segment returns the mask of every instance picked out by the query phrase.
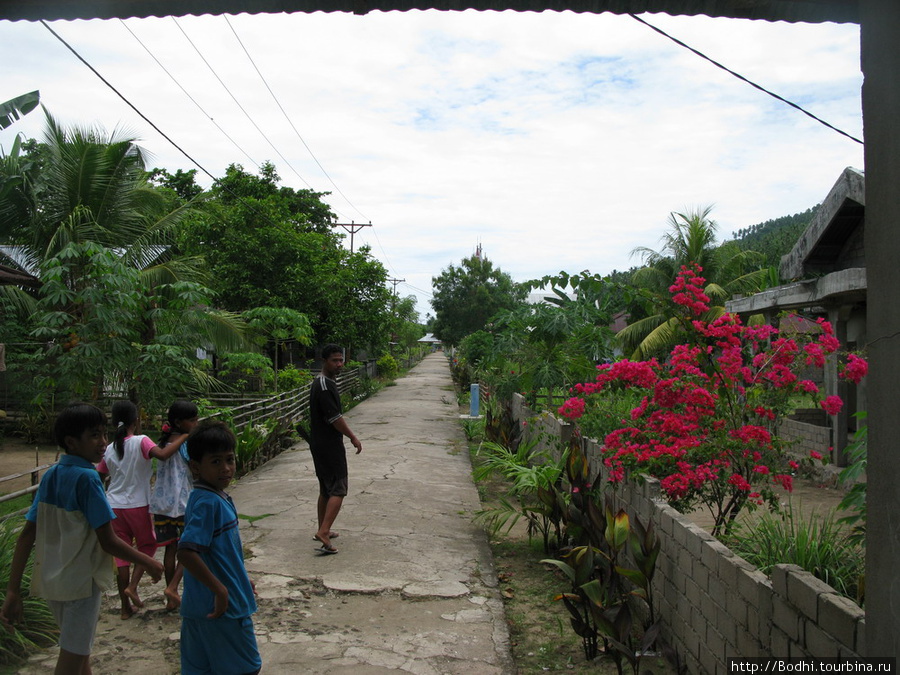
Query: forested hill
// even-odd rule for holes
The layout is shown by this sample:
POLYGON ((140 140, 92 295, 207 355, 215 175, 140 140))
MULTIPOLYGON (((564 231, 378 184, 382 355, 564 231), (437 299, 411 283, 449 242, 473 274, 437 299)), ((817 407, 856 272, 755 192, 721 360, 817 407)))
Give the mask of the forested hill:
POLYGON ((733 233, 734 240, 743 250, 753 250, 764 254, 766 258, 766 265, 776 267, 780 264, 781 256, 789 252, 809 223, 818 207, 816 206, 801 213, 782 217, 740 229, 733 233))

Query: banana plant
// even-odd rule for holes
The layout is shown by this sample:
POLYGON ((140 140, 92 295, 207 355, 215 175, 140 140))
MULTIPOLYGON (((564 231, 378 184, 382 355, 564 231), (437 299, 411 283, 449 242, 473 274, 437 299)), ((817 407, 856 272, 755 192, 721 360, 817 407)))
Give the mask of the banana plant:
POLYGON ((4 129, 10 126, 21 117, 35 109, 39 105, 40 99, 39 91, 34 91, 16 97, 10 100, 0 103, 0 130, 4 129))

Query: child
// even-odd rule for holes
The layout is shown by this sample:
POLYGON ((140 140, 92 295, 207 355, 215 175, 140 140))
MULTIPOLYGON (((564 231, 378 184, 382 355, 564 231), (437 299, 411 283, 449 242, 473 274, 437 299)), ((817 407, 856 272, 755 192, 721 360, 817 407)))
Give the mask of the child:
POLYGON ((153 515, 157 546, 165 547, 164 558, 166 586, 164 593, 166 600, 166 610, 171 611, 177 609, 181 601, 178 589, 182 576, 182 569, 176 558, 177 543, 184 526, 184 514, 193 481, 188 464, 189 459, 185 442, 188 433, 198 424, 198 408, 193 402, 178 399, 168 409, 168 425, 158 443, 159 447, 167 447, 168 443, 182 441, 179 450, 168 459, 157 463, 156 479, 150 499, 150 511, 153 515))
POLYGON ((0 617, 8 629, 22 618, 21 580, 31 549, 35 549, 31 593, 46 598, 60 628, 60 649, 55 674, 82 675, 91 673, 90 656, 101 604, 101 591, 112 587, 111 555, 143 565, 155 582, 164 572, 160 563, 126 544, 114 532, 111 523, 115 516, 106 499, 101 479, 93 464, 101 460, 107 443, 105 415, 96 407, 88 404, 72 404, 59 413, 54 429, 57 442, 66 453, 44 476, 17 542, 10 573, 6 597, 0 612, 0 617))
POLYGON ((182 608, 181 665, 183 674, 254 675, 262 668, 251 617, 256 610, 255 591, 244 566, 237 511, 231 498, 222 491, 230 484, 235 472, 235 436, 225 424, 213 421, 203 423, 192 432, 188 440, 191 468, 197 478, 187 506, 184 530, 178 546, 178 557, 185 570, 182 608))
MULTIPOLYGON (((116 401, 112 407, 112 422, 116 429, 114 442, 107 447, 103 459, 97 467, 100 474, 110 476, 106 496, 117 518, 113 521, 113 529, 119 537, 150 557, 154 556, 157 544, 149 509, 150 481, 152 470, 152 458, 165 461, 177 451, 188 434, 181 434, 174 438, 161 450, 147 435, 135 435, 138 422, 138 409, 130 400, 116 401)), ((144 607, 138 593, 138 584, 144 572, 144 567, 135 564, 133 575, 129 579, 129 561, 117 558, 117 583, 121 604, 121 619, 129 619, 135 612, 132 602, 138 607, 144 607)))

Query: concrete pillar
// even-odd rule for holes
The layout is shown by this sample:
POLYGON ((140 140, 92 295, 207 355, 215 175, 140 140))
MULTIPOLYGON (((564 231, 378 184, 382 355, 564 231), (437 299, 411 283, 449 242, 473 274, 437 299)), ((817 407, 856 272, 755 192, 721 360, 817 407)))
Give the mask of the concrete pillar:
POLYGON ((900 287, 900 76, 900 4, 895 0, 860 0, 862 69, 864 76, 862 101, 865 131, 866 213, 865 236, 868 283, 867 335, 870 370, 868 377, 868 492, 866 634, 867 653, 871 656, 896 657, 900 651, 900 477, 900 437, 897 432, 900 407, 897 384, 900 373, 900 303, 897 298, 900 287))
MULTIPOLYGON (((847 465, 845 451, 848 444, 848 435, 850 412, 849 385, 839 377, 839 370, 842 359, 841 351, 831 355, 827 358, 824 374, 826 395, 835 395, 840 397, 844 404, 839 414, 830 417, 829 422, 831 429, 831 443, 832 449, 831 460, 836 466, 843 467, 847 465)), ((847 322, 852 306, 834 306, 828 308, 828 319, 834 329, 834 335, 840 342, 843 349, 847 346, 847 322)))

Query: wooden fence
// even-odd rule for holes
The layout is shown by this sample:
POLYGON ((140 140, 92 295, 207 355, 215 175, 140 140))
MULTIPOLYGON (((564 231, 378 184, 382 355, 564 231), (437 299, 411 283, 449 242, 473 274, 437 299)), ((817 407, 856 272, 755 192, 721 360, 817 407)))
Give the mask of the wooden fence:
MULTIPOLYGON (((239 433, 248 425, 256 424, 274 418, 277 422, 272 442, 264 448, 254 466, 265 462, 280 451, 280 441, 287 431, 303 419, 307 413, 309 402, 309 386, 304 386, 290 392, 284 392, 262 399, 248 402, 210 416, 211 418, 228 413, 234 433, 239 433)), ((352 369, 344 370, 337 379, 338 388, 341 395, 350 392, 359 387, 365 378, 374 377, 377 373, 374 362, 352 369)), ((33 494, 37 489, 41 473, 53 465, 45 464, 21 473, 0 477, 0 484, 26 476, 31 474, 31 486, 8 494, 0 495, 0 503, 7 502, 27 494, 33 494)), ((27 508, 3 516, 0 521, 27 513, 27 508)), ((417 360, 412 359, 402 361, 406 367, 411 367, 417 360)))

